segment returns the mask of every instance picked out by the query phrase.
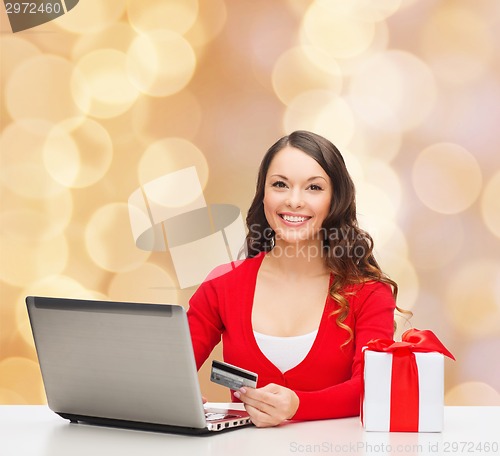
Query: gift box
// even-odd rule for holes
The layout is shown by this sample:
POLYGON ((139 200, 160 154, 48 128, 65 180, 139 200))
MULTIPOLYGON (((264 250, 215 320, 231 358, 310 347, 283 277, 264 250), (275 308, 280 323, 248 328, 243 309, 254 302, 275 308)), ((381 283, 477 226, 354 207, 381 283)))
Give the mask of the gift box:
POLYGON ((454 359, 454 357, 431 331, 412 329, 403 333, 401 343, 390 340, 372 340, 363 349, 363 384, 361 410, 361 421, 366 431, 405 432, 441 432, 443 428, 444 394, 444 355, 454 359))

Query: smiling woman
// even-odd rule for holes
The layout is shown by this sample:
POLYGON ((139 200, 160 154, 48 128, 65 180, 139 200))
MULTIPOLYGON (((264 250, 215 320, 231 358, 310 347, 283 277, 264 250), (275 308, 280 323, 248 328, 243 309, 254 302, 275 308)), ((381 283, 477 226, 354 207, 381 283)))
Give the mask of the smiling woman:
POLYGON ((299 149, 288 146, 276 154, 268 171, 265 183, 265 194, 263 202, 265 216, 276 235, 275 238, 277 246, 288 242, 299 241, 317 243, 319 239, 317 235, 329 211, 332 192, 330 178, 317 162, 299 149))
POLYGON ((331 142, 315 133, 297 131, 278 140, 264 156, 258 175, 256 193, 247 216, 246 258, 235 268, 223 268, 205 281, 191 299, 188 314, 196 360, 199 369, 222 336, 224 360, 259 374, 259 383, 256 389, 244 387, 233 393, 233 400, 242 400, 255 425, 260 427, 275 426, 286 420, 308 420, 350 416, 359 414, 361 382, 361 349, 369 340, 377 338, 392 338, 397 285, 381 271, 373 255, 373 241, 369 234, 359 228, 356 217, 355 190, 341 154, 331 142))

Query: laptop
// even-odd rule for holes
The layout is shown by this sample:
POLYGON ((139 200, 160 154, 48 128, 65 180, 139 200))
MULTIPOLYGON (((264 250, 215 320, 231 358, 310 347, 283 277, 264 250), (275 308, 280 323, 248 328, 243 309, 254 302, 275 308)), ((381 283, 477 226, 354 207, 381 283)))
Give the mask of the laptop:
POLYGON ((248 414, 242 410, 222 408, 206 409, 203 405, 186 312, 181 305, 100 301, 28 296, 26 302, 49 408, 62 417, 76 423, 81 422, 102 425, 187 434, 210 434, 251 424, 248 414))

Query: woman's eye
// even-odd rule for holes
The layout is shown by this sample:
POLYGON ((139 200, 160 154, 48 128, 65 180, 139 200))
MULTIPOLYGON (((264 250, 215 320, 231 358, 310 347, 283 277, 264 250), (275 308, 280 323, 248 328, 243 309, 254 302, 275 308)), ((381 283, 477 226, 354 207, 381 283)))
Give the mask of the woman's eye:
POLYGON ((310 189, 315 191, 319 191, 324 190, 319 185, 315 184, 311 184, 310 189))
POLYGON ((273 187, 282 188, 286 188, 286 184, 282 181, 277 181, 272 184, 273 187))

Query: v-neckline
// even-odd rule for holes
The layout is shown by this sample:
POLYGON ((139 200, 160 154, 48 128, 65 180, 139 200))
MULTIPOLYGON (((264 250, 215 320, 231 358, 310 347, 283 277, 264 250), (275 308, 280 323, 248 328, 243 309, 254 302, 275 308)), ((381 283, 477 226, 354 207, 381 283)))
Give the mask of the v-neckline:
MULTIPOLYGON (((244 325, 247 341, 253 346, 254 352, 258 354, 262 362, 270 366, 282 375, 286 375, 298 368, 310 358, 318 348, 324 335, 324 329, 327 319, 327 314, 329 311, 329 295, 327 294, 317 332, 315 339, 309 351, 299 364, 284 372, 280 371, 265 355, 261 350, 255 338, 252 322, 252 315, 258 274, 263 261, 267 253, 262 251, 255 266, 255 273, 253 278, 254 282, 250 292, 247 296, 248 303, 247 301, 245 308, 246 314, 244 315, 245 321, 244 325)), ((330 273, 329 285, 328 290, 330 287, 334 276, 330 273)))

